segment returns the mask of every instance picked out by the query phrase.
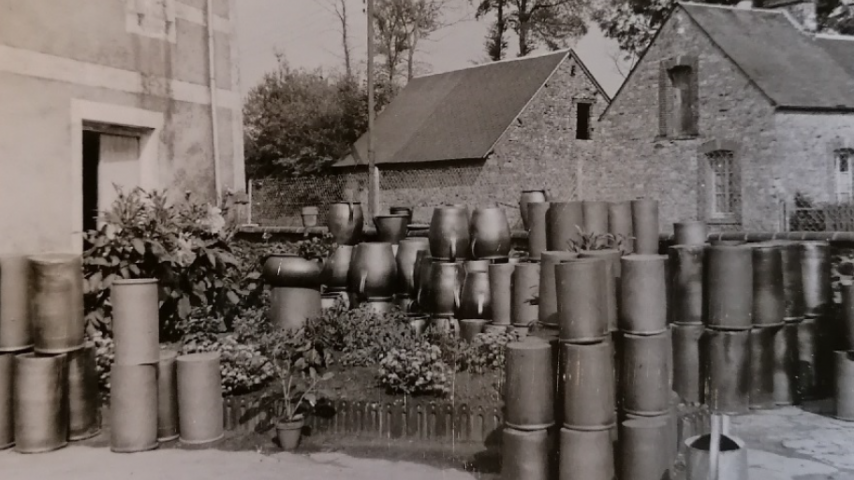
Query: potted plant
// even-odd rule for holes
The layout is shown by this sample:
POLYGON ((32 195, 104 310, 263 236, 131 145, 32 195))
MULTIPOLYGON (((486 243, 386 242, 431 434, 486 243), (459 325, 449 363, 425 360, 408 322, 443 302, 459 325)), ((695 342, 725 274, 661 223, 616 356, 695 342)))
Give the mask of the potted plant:
POLYGON ((306 206, 301 209, 301 214, 303 226, 307 228, 316 226, 318 217, 319 210, 317 206, 306 206))
POLYGON ((281 448, 286 451, 294 450, 298 446, 305 422, 305 416, 317 405, 317 393, 319 385, 333 376, 332 372, 323 373, 329 358, 328 353, 324 353, 309 330, 303 327, 298 329, 284 329, 272 328, 260 336, 259 349, 272 366, 278 383, 276 388, 266 394, 262 402, 268 404, 273 402, 280 407, 275 410, 280 413, 275 426, 281 448))

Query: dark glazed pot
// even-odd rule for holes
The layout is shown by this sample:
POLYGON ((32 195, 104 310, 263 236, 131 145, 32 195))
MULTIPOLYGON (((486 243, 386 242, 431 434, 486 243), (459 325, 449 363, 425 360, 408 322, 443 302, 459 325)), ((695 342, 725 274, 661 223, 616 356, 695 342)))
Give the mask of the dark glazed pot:
POLYGON ((391 299, 395 293, 396 263, 391 244, 386 242, 364 242, 355 247, 348 273, 348 290, 356 294, 360 300, 372 300, 391 299))
POLYGON ((273 287, 290 287, 316 289, 320 287, 321 265, 315 261, 305 259, 298 255, 290 254, 275 254, 267 256, 262 267, 262 276, 266 283, 273 287))
POLYGON ((557 314, 561 342, 581 344, 598 342, 607 336, 610 331, 607 318, 605 300, 602 294, 602 286, 605 282, 606 268, 606 260, 589 258, 575 260, 555 265, 557 314))
MULTIPOLYGON (((452 262, 436 262, 432 264, 431 271, 430 288, 429 286, 431 313, 437 317, 453 317, 460 303, 460 290, 463 282, 464 272, 461 264, 452 262)), ((424 294, 422 291, 422 299, 424 294)))
POLYGON ((583 215, 582 202, 577 201, 573 202, 551 202, 546 213, 546 225, 547 249, 551 251, 569 249, 573 243, 580 243, 581 239, 579 229, 583 229, 583 215))
POLYGON ((552 446, 554 442, 550 435, 548 430, 525 431, 508 428, 502 428, 502 469, 501 476, 502 480, 548 480, 552 478, 550 464, 552 446))
POLYGON ((554 398, 556 388, 552 346, 547 342, 538 338, 529 337, 522 341, 508 343, 505 352, 506 397, 505 410, 505 425, 520 430, 538 430, 550 428, 555 422, 554 398))
POLYGON ((373 220, 377 231, 377 239, 381 242, 387 242, 396 245, 402 240, 406 238, 409 221, 409 217, 401 214, 395 215, 381 215, 375 216, 373 220))
POLYGON ((399 284, 398 289, 412 296, 417 296, 417 291, 416 286, 418 253, 423 252, 429 253, 429 240, 425 238, 408 238, 400 241, 396 257, 397 271, 399 284))
POLYGON ((327 222, 327 226, 336 243, 340 245, 355 245, 360 241, 364 227, 364 214, 360 203, 337 202, 330 205, 327 222))
POLYGON ((85 326, 83 300, 83 277, 82 256, 73 254, 46 254, 29 257, 30 273, 30 314, 33 327, 35 352, 42 354, 54 354, 72 351, 82 347, 85 341, 84 336, 85 326))
POLYGON ((331 253, 324 264, 321 275, 321 281, 326 287, 326 291, 331 292, 339 292, 346 291, 347 285, 347 278, 354 247, 347 245, 339 245, 334 252, 331 253))
POLYGON ((672 390, 671 374, 672 370, 672 339, 670 330, 654 335, 641 335, 625 334, 621 340, 620 351, 621 355, 619 371, 621 376, 619 380, 621 392, 621 405, 624 412, 641 416, 653 416, 666 414, 669 410, 670 394, 672 390))
POLYGON ((538 321, 539 308, 537 298, 539 297, 540 285, 541 267, 539 263, 525 263, 517 263, 511 275, 511 321, 513 325, 520 326, 529 326, 538 321))
POLYGON ((545 189, 539 189, 537 190, 522 190, 521 196, 519 204, 520 214, 525 230, 529 229, 528 204, 534 202, 547 202, 548 200, 545 189))
POLYGON ((703 339, 705 350, 704 370, 707 377, 707 389, 704 393, 704 399, 713 413, 732 415, 743 414, 749 412, 750 370, 750 330, 730 331, 707 329, 703 339))
POLYGON ((675 245, 668 248, 669 273, 670 278, 669 285, 670 289, 669 296, 668 314, 670 323, 693 324, 703 325, 703 267, 706 247, 702 245, 675 245))
POLYGON ((668 448, 666 448, 670 436, 668 419, 666 415, 660 416, 631 418, 620 423, 619 430, 618 478, 636 480, 664 480, 670 478, 670 465, 668 465, 668 448))
POLYGON ((815 241, 801 243, 801 258, 805 311, 806 316, 816 317, 826 314, 832 301, 830 246, 828 242, 821 242, 815 241))
POLYGON ((779 245, 770 244, 756 244, 753 249, 753 323, 755 327, 774 325, 782 325, 785 315, 785 294, 783 278, 782 250, 779 245))
POLYGON ((561 342, 560 347, 562 378, 558 381, 563 382, 561 403, 563 404, 563 427, 575 430, 606 430, 616 425, 615 378, 613 359, 614 355, 613 344, 609 341, 583 345, 561 342))
POLYGON ((486 272, 465 272, 460 297, 459 313, 457 317, 468 319, 492 319, 491 298, 489 280, 489 274, 486 272))
POLYGON ((613 480, 615 476, 614 450, 611 438, 611 430, 585 431, 562 428, 560 432, 559 472, 569 472, 558 478, 573 478, 588 480, 613 480))
POLYGON ((508 256, 512 246, 510 227, 504 210, 497 207, 475 209, 472 215, 471 226, 471 251, 473 258, 482 259, 502 258, 508 256))
POLYGON ((429 253, 429 250, 421 250, 416 253, 416 258, 414 266, 414 274, 415 302, 420 310, 424 312, 431 312, 432 306, 431 288, 433 260, 429 253))
POLYGON ((621 331, 642 335, 656 334, 667 329, 667 305, 666 268, 667 256, 661 255, 649 255, 633 254, 621 258, 621 280, 618 322, 621 331))
POLYGON ((408 219, 408 223, 411 222, 413 214, 413 209, 409 207, 401 207, 390 207, 388 212, 392 215, 405 215, 408 219))
POLYGON ((705 312, 707 325, 711 328, 730 330, 749 330, 753 323, 753 276, 752 247, 745 245, 711 245, 706 252, 704 269, 705 283, 704 281, 705 312))
POLYGON ((707 224, 702 221, 684 221, 674 223, 674 245, 680 245, 697 246, 706 244, 708 235, 708 231, 707 224))
POLYGON ((438 259, 454 262, 467 259, 469 255, 470 237, 468 213, 466 208, 456 206, 444 206, 435 208, 430 226, 429 237, 431 256, 438 259))

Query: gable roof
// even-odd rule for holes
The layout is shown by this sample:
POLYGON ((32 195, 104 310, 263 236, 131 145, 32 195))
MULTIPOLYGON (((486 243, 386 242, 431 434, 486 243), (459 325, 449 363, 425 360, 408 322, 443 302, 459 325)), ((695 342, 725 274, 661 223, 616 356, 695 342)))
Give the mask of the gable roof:
MULTIPOLYGON (((674 9, 681 8, 710 39, 777 108, 849 111, 854 110, 854 41, 849 37, 811 35, 801 30, 784 9, 748 9, 725 6, 679 2, 674 9)), ((645 51, 634 68, 644 61, 645 51)), ((631 71, 621 90, 631 80, 631 71)), ((647 49, 655 43, 658 31, 647 49)), ((665 22, 670 22, 671 14, 665 22)), ((606 115, 609 107, 601 115, 606 115)))
MULTIPOLYGON (((558 52, 489 63, 448 72, 413 78, 377 117, 374 126, 374 158, 376 164, 433 162, 437 161, 484 158, 507 129, 528 104, 562 62, 571 55, 589 78, 593 77, 571 49, 558 52)), ((353 152, 337 163, 336 167, 367 164, 367 136, 365 133, 353 144, 353 152)), ((602 95, 608 98, 601 86, 593 80, 602 95)))

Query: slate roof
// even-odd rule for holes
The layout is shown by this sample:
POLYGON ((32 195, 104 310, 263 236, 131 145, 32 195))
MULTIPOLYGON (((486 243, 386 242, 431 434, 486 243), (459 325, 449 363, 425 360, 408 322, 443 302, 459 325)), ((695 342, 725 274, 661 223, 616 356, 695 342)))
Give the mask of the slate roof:
MULTIPOLYGON (((489 63, 454 71, 413 78, 376 118, 374 128, 375 164, 432 162, 449 160, 478 159, 485 157, 496 142, 526 106, 564 59, 571 55, 583 66, 573 52, 566 50, 544 55, 489 63)), ((355 156, 349 155, 337 163, 335 167, 367 164, 366 134, 354 143, 355 156)))
POLYGON ((854 110, 854 42, 850 39, 810 35, 797 28, 782 10, 743 9, 683 3, 679 4, 720 49, 737 65, 776 106, 800 109, 829 110, 854 110))

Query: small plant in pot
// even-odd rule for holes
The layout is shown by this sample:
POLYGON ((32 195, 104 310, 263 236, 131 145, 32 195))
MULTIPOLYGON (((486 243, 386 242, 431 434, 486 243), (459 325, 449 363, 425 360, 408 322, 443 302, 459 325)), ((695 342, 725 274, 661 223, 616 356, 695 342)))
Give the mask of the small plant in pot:
POLYGON ((299 444, 305 422, 305 416, 311 413, 317 403, 319 386, 333 376, 332 372, 323 372, 329 361, 328 353, 323 352, 310 330, 305 328, 293 329, 271 328, 260 337, 259 349, 273 367, 277 382, 277 387, 266 394, 262 401, 266 404, 274 403, 277 407, 275 411, 280 412, 276 426, 277 435, 281 448, 287 451, 294 450, 299 444))

